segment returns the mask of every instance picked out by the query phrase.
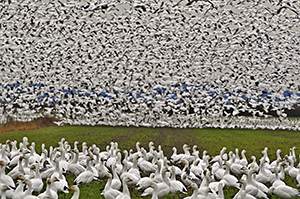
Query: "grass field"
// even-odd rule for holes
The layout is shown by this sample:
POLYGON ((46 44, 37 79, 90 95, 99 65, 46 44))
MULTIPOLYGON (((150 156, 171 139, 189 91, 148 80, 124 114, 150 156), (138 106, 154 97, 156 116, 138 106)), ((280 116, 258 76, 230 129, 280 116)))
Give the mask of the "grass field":
MULTIPOLYGON (((60 127, 50 127, 37 130, 25 131, 4 132, 0 134, 0 142, 4 144, 7 139, 20 142, 24 136, 28 137, 30 142, 36 142, 36 151, 39 152, 41 148, 41 144, 45 143, 46 147, 57 146, 57 142, 64 137, 73 147, 73 142, 77 140, 81 143, 84 141, 90 145, 95 144, 102 150, 111 142, 118 142, 121 150, 135 149, 136 142, 139 141, 144 148, 148 149, 148 143, 154 140, 156 148, 160 144, 165 154, 169 158, 172 153, 172 147, 177 147, 179 153, 181 153, 183 144, 187 144, 191 146, 198 145, 201 155, 203 150, 207 150, 211 156, 218 155, 222 147, 227 147, 229 151, 234 151, 236 147, 240 150, 245 149, 247 153, 248 162, 253 154, 257 159, 261 157, 260 152, 266 147, 268 147, 268 153, 271 160, 276 158, 275 152, 279 147, 282 151, 281 157, 289 153, 289 149, 294 146, 299 146, 300 132, 290 131, 252 130, 228 129, 183 129, 161 128, 112 127, 100 126, 64 126, 60 127)), ((80 186, 81 193, 80 198, 101 198, 99 189, 103 188, 105 181, 100 182, 98 181, 88 187, 84 186, 80 186)), ((229 189, 224 190, 227 199, 232 197, 238 190, 229 189)), ((286 177, 286 183, 296 188, 296 183, 291 181, 290 177, 286 177)), ((72 184, 74 177, 71 173, 66 173, 70 185, 72 184)), ((140 194, 133 190, 131 198, 141 198, 140 194)), ((70 193, 66 195, 61 194, 59 198, 71 198, 72 194, 70 193)), ((170 194, 167 198, 174 198, 170 194)), ((274 195, 272 198, 276 198, 274 195)))

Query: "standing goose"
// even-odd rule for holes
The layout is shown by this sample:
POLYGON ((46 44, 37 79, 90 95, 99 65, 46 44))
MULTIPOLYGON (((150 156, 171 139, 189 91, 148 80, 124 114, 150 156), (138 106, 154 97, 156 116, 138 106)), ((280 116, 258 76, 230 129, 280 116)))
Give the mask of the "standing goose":
POLYGON ((80 194, 80 190, 78 186, 77 185, 73 185, 69 188, 67 189, 70 191, 74 191, 74 193, 72 197, 70 198, 73 199, 79 199, 80 194))
POLYGON ((31 195, 32 191, 33 191, 32 188, 32 184, 30 180, 29 179, 25 179, 24 183, 27 185, 28 185, 27 190, 25 192, 23 197, 25 198, 23 199, 38 199, 38 197, 33 195, 31 195))
POLYGON ((298 189, 285 185, 280 185, 276 187, 273 187, 273 186, 269 188, 268 194, 273 195, 271 194, 275 195, 280 198, 284 199, 288 199, 293 198, 299 196, 300 196, 300 193, 298 189))
POLYGON ((40 165, 41 164, 37 163, 32 166, 34 166, 36 175, 35 176, 33 179, 30 179, 32 184, 32 190, 34 193, 34 191, 38 193, 39 194, 42 189, 44 184, 41 177, 40 172, 40 165))
POLYGON ((131 179, 128 177, 124 177, 122 181, 123 189, 122 193, 115 198, 118 199, 131 199, 130 193, 128 187, 128 183, 131 179))
MULTIPOLYGON (((159 198, 167 195, 170 191, 170 179, 168 179, 167 175, 166 177, 167 168, 165 167, 163 167, 161 172, 162 178, 163 181, 159 183, 157 183, 158 191, 158 196, 159 198)), ((153 193, 153 189, 154 188, 150 187, 146 189, 145 190, 141 196, 145 196, 149 195, 153 193)))
POLYGON ((102 196, 103 194, 105 198, 108 199, 114 199, 119 195, 122 193, 118 190, 112 188, 111 185, 112 179, 112 175, 109 173, 107 174, 103 177, 108 178, 107 182, 102 193, 101 194, 102 196))
POLYGON ((226 168, 224 175, 222 179, 224 179, 226 182, 226 186, 231 187, 239 188, 238 180, 235 176, 230 174, 230 169, 228 164, 226 163, 228 162, 223 163, 225 164, 226 168))
POLYGON ((187 190, 185 186, 184 187, 183 183, 177 180, 176 179, 175 171, 175 167, 174 164, 171 168, 171 172, 170 187, 170 191, 173 195, 174 197, 177 194, 184 193, 182 194, 187 194, 187 190))
POLYGON ((16 189, 14 188, 16 187, 14 182, 12 178, 12 177, 9 176, 5 174, 5 169, 6 165, 4 161, 2 160, 0 160, 0 183, 5 184, 12 188, 12 189, 16 189))
POLYGON ((9 188, 10 187, 4 184, 0 184, 0 193, 1 199, 6 199, 7 198, 6 195, 6 191, 11 189, 9 188))
POLYGON ((192 183, 188 188, 189 189, 190 187, 193 191, 192 195, 184 198, 182 199, 198 199, 198 187, 196 183, 192 183))
POLYGON ((93 160, 93 158, 92 157, 88 157, 86 161, 86 163, 87 167, 85 171, 79 174, 75 179, 73 184, 76 185, 82 184, 86 184, 88 185, 94 178, 94 174, 90 164, 91 160, 93 160))
POLYGON ((76 148, 71 150, 71 155, 72 153, 73 157, 72 161, 69 162, 69 171, 75 175, 76 176, 77 176, 85 170, 85 168, 81 165, 78 163, 79 153, 78 148, 77 150, 76 148))

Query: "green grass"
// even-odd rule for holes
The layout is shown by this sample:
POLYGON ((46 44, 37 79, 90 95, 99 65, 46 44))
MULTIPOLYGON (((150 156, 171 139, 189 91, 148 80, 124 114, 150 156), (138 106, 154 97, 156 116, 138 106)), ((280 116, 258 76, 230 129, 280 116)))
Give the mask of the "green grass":
MULTIPOLYGON (((211 156, 218 155, 222 147, 227 147, 229 151, 234 151, 237 147, 240 151, 244 148, 247 152, 248 161, 253 154, 258 158, 262 157, 260 153, 265 147, 269 148, 268 154, 272 161, 276 158, 275 152, 279 147, 282 151, 282 157, 289 153, 289 149, 294 146, 299 146, 300 132, 291 131, 251 130, 229 129, 185 129, 163 128, 125 127, 87 126, 64 126, 62 127, 53 127, 39 130, 15 132, 6 132, 0 134, 0 143, 5 143, 6 139, 21 141, 24 136, 28 137, 30 142, 36 142, 36 151, 39 152, 41 148, 41 144, 45 143, 46 147, 52 146, 56 146, 63 136, 72 146, 75 140, 81 142, 85 141, 90 145, 95 144, 103 151, 110 142, 118 142, 121 150, 135 149, 136 142, 139 141, 144 148, 148 149, 148 143, 154 140, 156 148, 160 144, 168 159, 172 153, 172 147, 177 146, 179 154, 182 151, 182 147, 185 143, 191 146, 198 145, 201 156, 203 150, 207 150, 211 156)), ((84 186, 80 186, 81 198, 101 198, 99 189, 103 188, 105 181, 100 182, 96 182, 88 187, 84 186)), ((236 192, 236 190, 229 190, 225 189, 226 198, 231 198, 236 192)), ((291 179, 286 176, 286 184, 296 187, 295 181, 292 183, 291 179)), ((71 186, 74 178, 72 174, 67 173, 67 177, 71 186)), ((141 198, 139 193, 138 197, 134 197, 137 193, 133 190, 131 198, 141 198)), ((73 195, 69 193, 65 198, 69 198, 73 195)), ((174 198, 170 195, 163 198, 174 198)), ((62 193, 59 198, 64 198, 62 193)), ((276 198, 274 195, 272 198, 276 198)))

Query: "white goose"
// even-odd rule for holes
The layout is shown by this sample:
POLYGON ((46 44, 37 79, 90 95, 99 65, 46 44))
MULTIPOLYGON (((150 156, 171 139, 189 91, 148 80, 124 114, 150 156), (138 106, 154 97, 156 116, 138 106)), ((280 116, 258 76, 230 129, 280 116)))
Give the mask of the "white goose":
POLYGON ((2 160, 0 160, 0 183, 5 184, 12 188, 13 189, 17 188, 16 187, 14 182, 12 178, 12 177, 9 176, 5 174, 5 169, 6 165, 4 161, 2 160))
POLYGON ((124 177, 122 181, 123 190, 121 194, 116 197, 116 199, 131 199, 130 193, 128 187, 128 183, 131 179, 128 177, 124 177))
POLYGON ((38 193, 39 194, 42 189, 44 184, 41 177, 40 173, 39 169, 40 171, 40 165, 41 164, 37 163, 33 165, 35 169, 35 172, 36 174, 34 178, 30 179, 31 181, 32 187, 32 191, 34 191, 38 193))
POLYGON ((233 175, 230 174, 230 170, 229 166, 225 161, 224 165, 225 163, 226 169, 224 175, 222 179, 224 179, 226 182, 226 186, 229 187, 234 187, 239 189, 238 179, 233 175))
POLYGON ((86 184, 88 185, 94 178, 94 174, 90 164, 90 161, 94 159, 92 157, 88 157, 90 158, 87 158, 86 163, 87 167, 85 171, 79 174, 75 179, 73 184, 77 185, 82 184, 86 184))
POLYGON ((10 186, 8 186, 4 184, 0 184, 0 193, 1 199, 6 199, 6 191, 11 189, 8 187, 10 186))
POLYGON ((78 163, 79 153, 78 148, 77 150, 76 148, 71 150, 71 154, 73 157, 73 158, 69 163, 68 167, 70 172, 74 174, 76 176, 77 176, 85 170, 85 168, 81 165, 78 163))
POLYGON ((67 189, 70 191, 74 191, 74 193, 72 197, 70 198, 73 199, 79 199, 80 194, 80 190, 78 186, 77 185, 73 185, 69 188, 67 189))
MULTIPOLYGON (((167 168, 165 167, 163 167, 161 173, 163 181, 159 183, 157 183, 158 189, 158 196, 159 198, 167 195, 170 191, 170 179, 168 179, 167 175, 166 177, 167 168)), ((150 187, 146 189, 145 190, 141 196, 143 196, 152 195, 153 191, 153 189, 154 188, 150 187)))
POLYGON ((102 196, 103 194, 105 198, 108 199, 114 199, 119 195, 122 193, 118 190, 112 188, 111 185, 112 179, 112 175, 109 173, 107 174, 103 177, 108 178, 107 182, 102 193, 101 194, 102 196))
POLYGON ((38 197, 33 195, 31 195, 32 191, 33 191, 32 188, 32 184, 30 180, 29 179, 25 179, 24 183, 28 185, 27 189, 24 193, 23 197, 25 198, 23 199, 38 199, 38 197))
POLYGON ((255 197, 247 193, 246 192, 245 187, 246 189, 246 183, 244 179, 240 179, 239 181, 241 184, 242 185, 240 190, 234 195, 233 199, 256 199, 255 197))
POLYGON ((269 188, 268 194, 272 195, 273 194, 280 198, 284 199, 288 199, 293 198, 299 196, 300 196, 300 193, 298 189, 285 185, 280 185, 276 187, 273 187, 273 186, 269 188))
POLYGON ((189 190, 191 188, 193 191, 192 195, 184 198, 185 199, 198 199, 198 187, 196 183, 192 183, 188 188, 189 190))
POLYGON ((171 178, 169 182, 170 182, 170 191, 173 195, 180 194, 180 193, 187 194, 187 190, 185 186, 184 187, 183 183, 177 180, 176 181, 175 168, 174 164, 171 168, 171 178))
POLYGON ((144 190, 149 187, 151 186, 152 182, 154 182, 155 173, 151 173, 149 177, 145 176, 147 177, 142 177, 136 185, 135 188, 138 190, 144 190))

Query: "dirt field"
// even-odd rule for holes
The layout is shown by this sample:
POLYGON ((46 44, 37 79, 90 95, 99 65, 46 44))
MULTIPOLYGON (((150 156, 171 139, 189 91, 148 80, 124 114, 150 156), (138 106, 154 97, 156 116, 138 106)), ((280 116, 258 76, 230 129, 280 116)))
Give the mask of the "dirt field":
POLYGON ((5 132, 14 131, 18 131, 33 130, 40 129, 52 126, 56 126, 56 124, 52 122, 57 121, 57 119, 53 117, 43 117, 45 118, 40 118, 30 122, 24 122, 14 121, 11 119, 6 123, 2 125, 0 125, 0 133, 5 132))

